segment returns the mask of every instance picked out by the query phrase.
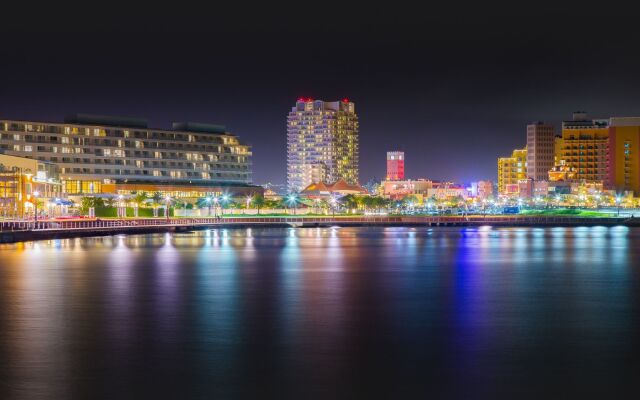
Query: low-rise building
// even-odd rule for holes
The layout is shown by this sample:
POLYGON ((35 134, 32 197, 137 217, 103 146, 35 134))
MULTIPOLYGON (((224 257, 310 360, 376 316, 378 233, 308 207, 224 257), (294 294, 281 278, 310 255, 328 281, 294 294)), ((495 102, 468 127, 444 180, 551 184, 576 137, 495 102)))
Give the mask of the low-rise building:
POLYGON ((0 154, 0 217, 8 218, 23 217, 27 215, 34 215, 36 202, 42 203, 40 211, 44 211, 42 207, 47 203, 59 203, 62 195, 57 166, 51 163, 30 159, 0 154))
POLYGON ((382 183, 382 194, 383 196, 391 199, 398 200, 411 195, 418 195, 425 196, 427 195, 427 191, 433 187, 433 183, 431 180, 423 179, 416 180, 399 180, 395 181, 387 180, 382 183))

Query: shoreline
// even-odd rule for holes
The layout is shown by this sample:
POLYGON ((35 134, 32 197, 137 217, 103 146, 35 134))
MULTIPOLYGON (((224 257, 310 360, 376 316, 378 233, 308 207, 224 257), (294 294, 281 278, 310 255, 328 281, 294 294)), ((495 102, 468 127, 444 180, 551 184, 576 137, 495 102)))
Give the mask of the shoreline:
POLYGON ((253 217, 213 219, 173 219, 169 221, 156 219, 90 220, 46 222, 39 223, 39 229, 6 230, 6 225, 0 233, 0 243, 14 243, 18 242, 127 234, 139 234, 177 232, 186 232, 210 229, 241 229, 263 227, 283 228, 328 227, 336 226, 343 227, 392 226, 403 227, 471 227, 490 226, 498 228, 505 227, 574 227, 617 226, 640 227, 640 218, 601 218, 567 217, 496 216, 488 217, 484 216, 416 217, 407 216, 397 217, 340 217, 253 217))

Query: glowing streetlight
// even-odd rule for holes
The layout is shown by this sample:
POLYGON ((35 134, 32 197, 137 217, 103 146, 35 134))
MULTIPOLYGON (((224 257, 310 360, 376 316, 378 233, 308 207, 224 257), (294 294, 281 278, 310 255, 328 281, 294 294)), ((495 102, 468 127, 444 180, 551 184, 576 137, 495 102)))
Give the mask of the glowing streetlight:
POLYGON ((224 215, 224 207, 226 203, 227 205, 230 200, 230 198, 229 194, 226 194, 226 193, 222 195, 220 199, 221 205, 221 215, 224 215))
POLYGON ((211 206, 212 200, 211 196, 207 196, 205 199, 206 202, 208 206, 208 216, 211 216, 211 206))
POLYGON ((297 204, 297 197, 295 194, 291 194, 287 196, 287 201, 291 206, 291 203, 294 207, 294 215, 296 214, 297 204))
POLYGON ((214 217, 217 217, 217 209, 219 201, 219 199, 218 197, 214 197, 213 199, 214 207, 214 217))
POLYGON ((169 209, 171 200, 171 197, 170 196, 166 196, 165 200, 166 202, 166 211, 165 211, 167 223, 168 222, 170 221, 169 213, 169 209))
POLYGON ((335 209, 337 205, 337 200, 336 198, 332 196, 330 200, 330 202, 332 210, 332 217, 335 217, 335 209))
POLYGON ((33 195, 34 213, 34 223, 37 223, 38 219, 38 196, 41 194, 37 191, 35 191, 31 194, 33 195))
POLYGON ((617 196, 616 198, 617 210, 617 214, 618 218, 620 216, 620 212, 621 200, 622 200, 620 196, 617 196))

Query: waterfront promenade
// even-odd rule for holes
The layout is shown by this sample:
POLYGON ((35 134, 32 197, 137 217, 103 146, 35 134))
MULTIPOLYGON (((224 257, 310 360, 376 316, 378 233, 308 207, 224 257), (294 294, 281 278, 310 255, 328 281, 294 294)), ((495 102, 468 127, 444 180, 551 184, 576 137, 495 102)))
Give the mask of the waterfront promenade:
POLYGON ((184 231, 212 228, 236 228, 265 226, 280 227, 317 227, 340 226, 418 226, 441 227, 491 226, 500 227, 531 226, 612 226, 617 225, 640 226, 640 218, 604 218, 529 216, 508 215, 478 216, 471 216, 342 216, 310 217, 273 217, 269 216, 206 218, 170 218, 82 219, 27 221, 0 221, 0 243, 6 243, 30 240, 120 234, 184 231))

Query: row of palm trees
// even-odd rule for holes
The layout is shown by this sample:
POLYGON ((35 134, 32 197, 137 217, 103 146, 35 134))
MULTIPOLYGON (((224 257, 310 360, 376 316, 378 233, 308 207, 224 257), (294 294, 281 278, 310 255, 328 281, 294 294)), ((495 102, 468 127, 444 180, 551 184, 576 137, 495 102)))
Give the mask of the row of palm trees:
POLYGON ((298 194, 290 194, 279 200, 269 199, 260 194, 256 194, 243 197, 232 197, 225 194, 218 196, 209 195, 198 198, 194 201, 189 201, 184 199, 164 197, 159 191, 150 195, 144 192, 132 192, 126 201, 134 204, 138 207, 152 206, 155 210, 160 207, 175 207, 187 209, 207 209, 210 216, 213 208, 214 214, 220 209, 224 212, 225 209, 256 209, 259 215, 263 209, 290 209, 294 210, 300 207, 313 208, 316 213, 336 212, 342 210, 349 212, 353 210, 378 211, 412 207, 418 204, 418 199, 408 196, 401 200, 392 200, 377 196, 347 195, 340 198, 314 199, 301 198, 298 194))

